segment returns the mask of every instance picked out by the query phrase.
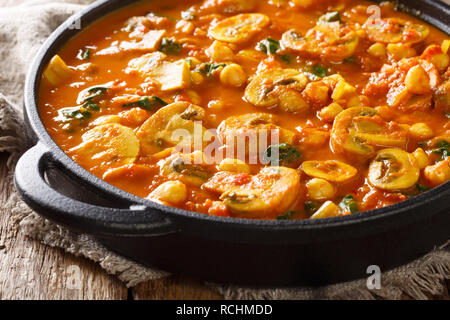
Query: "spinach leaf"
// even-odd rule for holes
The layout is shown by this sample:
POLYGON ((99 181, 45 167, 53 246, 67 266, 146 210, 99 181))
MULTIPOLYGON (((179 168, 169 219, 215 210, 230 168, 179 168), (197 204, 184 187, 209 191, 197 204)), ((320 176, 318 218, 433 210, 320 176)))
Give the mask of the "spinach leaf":
POLYGON ((295 147, 291 145, 286 143, 281 143, 283 144, 272 145, 267 148, 264 153, 265 160, 269 161, 276 164, 285 165, 296 161, 300 159, 302 155, 295 147))
POLYGON ((267 54, 267 55, 271 55, 276 54, 276 52, 280 49, 280 45, 278 41, 271 38, 266 38, 258 43, 256 49, 267 54))
POLYGON ((304 205, 306 213, 310 216, 313 214, 320 208, 321 205, 322 204, 316 201, 306 201, 304 205))
POLYGON ((339 12, 337 11, 332 11, 334 12, 329 12, 321 16, 318 21, 318 24, 334 22, 337 22, 342 23, 342 19, 339 12))
POLYGON ((73 107, 63 108, 59 110, 58 111, 58 116, 54 119, 59 122, 66 123, 70 122, 76 119, 82 122, 86 119, 91 117, 91 113, 90 111, 80 107, 81 106, 76 106, 78 107, 73 107))
POLYGON ((446 160, 450 155, 450 143, 449 143, 446 141, 440 141, 438 144, 438 148, 434 150, 433 149, 433 153, 441 155, 441 157, 439 160, 439 161, 446 160))
POLYGON ((277 217, 277 220, 288 220, 292 218, 292 216, 296 214, 296 211, 289 211, 284 214, 277 217))
POLYGON ((350 212, 352 214, 359 212, 358 206, 352 195, 346 195, 342 200, 339 205, 340 208, 346 212, 350 212))
POLYGON ((319 65, 314 65, 312 68, 312 72, 316 75, 321 78, 326 77, 328 73, 328 69, 326 67, 319 65))
POLYGON ((358 64, 358 62, 357 57, 353 56, 351 56, 343 60, 344 63, 349 64, 358 64))
POLYGON ((181 45, 174 40, 169 38, 163 38, 160 45, 159 51, 169 55, 179 55, 181 51, 181 45))
POLYGON ((138 101, 123 104, 122 107, 126 108, 131 107, 138 107, 148 111, 152 110, 156 107, 160 107, 168 105, 168 103, 156 96, 152 96, 148 97, 149 96, 144 96, 137 100, 138 101))
POLYGON ((215 70, 219 69, 220 67, 224 67, 227 65, 224 63, 218 63, 220 64, 212 63, 203 63, 205 64, 201 64, 197 69, 197 71, 204 74, 208 77, 211 77, 215 70))
POLYGON ((277 55, 278 58, 284 62, 284 63, 289 64, 291 63, 292 57, 289 55, 277 55))
POLYGON ((80 49, 77 56, 77 59, 82 60, 86 60, 90 59, 91 56, 91 52, 89 48, 84 48, 86 49, 80 49))
POLYGON ((415 187, 417 190, 417 191, 421 192, 425 192, 431 189, 429 187, 418 184, 416 184, 415 187))
POLYGON ((87 88, 87 89, 82 90, 78 96, 77 100, 77 104, 81 105, 87 102, 88 101, 95 101, 100 97, 104 95, 108 92, 109 87, 107 83, 106 85, 99 85, 87 88))

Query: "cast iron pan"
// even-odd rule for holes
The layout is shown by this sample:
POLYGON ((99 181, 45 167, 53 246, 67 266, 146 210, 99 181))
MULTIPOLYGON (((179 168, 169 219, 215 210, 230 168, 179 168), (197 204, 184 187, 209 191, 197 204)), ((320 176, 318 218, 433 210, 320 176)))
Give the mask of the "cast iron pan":
MULTIPOLYGON (((71 28, 79 18, 83 28, 103 15, 137 1, 101 0, 69 19, 50 36, 37 55, 27 77, 25 91, 25 111, 30 139, 34 146, 22 156, 17 166, 15 176, 16 187, 24 201, 33 209, 43 216, 74 231, 92 235, 107 247, 143 264, 175 273, 212 281, 245 285, 271 286, 322 285, 366 277, 367 266, 377 265, 384 271, 412 260, 428 252, 450 238, 450 182, 396 205, 368 212, 324 220, 280 221, 258 221, 215 217, 162 206, 122 191, 97 178, 76 164, 52 140, 40 119, 37 108, 37 95, 43 69, 54 54, 68 41, 81 30, 71 28)), ((450 7, 440 2, 427 0, 403 1, 410 8, 421 10, 421 18, 450 34, 450 7)))

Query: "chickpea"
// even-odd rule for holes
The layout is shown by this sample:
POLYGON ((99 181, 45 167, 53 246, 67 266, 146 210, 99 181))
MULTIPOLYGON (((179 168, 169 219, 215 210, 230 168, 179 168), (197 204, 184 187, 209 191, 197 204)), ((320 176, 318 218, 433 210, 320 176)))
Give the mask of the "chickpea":
POLYGON ((236 64, 229 64, 231 65, 228 65, 221 71, 220 76, 221 83, 228 86, 240 87, 245 84, 247 80, 247 76, 243 69, 240 65, 236 64))
POLYGON ((219 170, 223 171, 227 171, 237 173, 250 173, 250 167, 244 162, 238 159, 226 158, 224 159, 223 159, 219 165, 219 170))
POLYGON ((369 47, 368 52, 370 54, 375 57, 382 57, 386 55, 386 48, 384 44, 380 43, 376 43, 369 47))
POLYGON ((404 58, 408 58, 416 56, 417 54, 415 50, 409 46, 404 44, 396 44, 392 43, 387 45, 387 51, 390 57, 396 60, 400 60, 404 58))
POLYGON ((336 86, 332 94, 332 99, 335 100, 339 100, 344 98, 356 92, 356 88, 345 81, 339 81, 336 86))
POLYGON ((417 148, 412 154, 416 160, 418 164, 420 169, 424 169, 425 167, 429 165, 429 160, 428 156, 424 151, 422 148, 417 148))
POLYGON ((450 180, 450 160, 444 160, 430 166, 427 166, 424 170, 424 176, 427 181, 433 186, 437 186, 450 180))
POLYGON ((424 123, 416 123, 409 128, 409 131, 410 135, 417 139, 422 140, 430 138, 434 136, 433 130, 426 124, 424 123))
POLYGON ((333 122, 335 118, 338 114, 344 110, 338 103, 331 103, 330 105, 321 109, 319 113, 319 117, 322 121, 327 122, 333 122))
POLYGON ((318 210, 314 215, 312 215, 310 219, 315 219, 330 218, 335 217, 339 215, 340 211, 339 207, 336 204, 331 201, 326 201, 318 210))
POLYGON ((450 62, 450 58, 448 54, 443 53, 441 54, 437 54, 432 56, 430 60, 436 67, 439 71, 445 71, 445 69, 449 66, 450 62))
POLYGON ((191 71, 191 82, 196 85, 199 85, 203 83, 205 79, 205 78, 200 72, 196 71, 191 71))
POLYGON ((431 90, 430 79, 428 75, 425 70, 420 66, 418 65, 411 68, 408 72, 405 79, 405 84, 408 91, 413 94, 418 94, 418 95, 427 93, 431 90))
POLYGON ((181 182, 177 181, 169 181, 162 184, 158 187, 150 194, 149 199, 155 199, 177 205, 181 204, 185 202, 187 198, 187 189, 185 185, 181 182))
POLYGON ((234 58, 234 53, 232 49, 230 47, 223 43, 219 41, 214 41, 213 43, 205 52, 209 58, 210 57, 213 61, 232 61, 234 58))
POLYGON ((310 199, 315 200, 321 201, 322 200, 329 200, 335 197, 336 193, 335 187, 329 182, 326 180, 318 178, 312 178, 306 185, 307 189, 310 199))

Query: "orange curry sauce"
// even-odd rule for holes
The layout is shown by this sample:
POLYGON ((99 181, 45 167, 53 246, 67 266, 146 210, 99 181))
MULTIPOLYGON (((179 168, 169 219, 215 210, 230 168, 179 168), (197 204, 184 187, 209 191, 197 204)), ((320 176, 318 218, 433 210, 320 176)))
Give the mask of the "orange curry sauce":
POLYGON ((448 36, 420 20, 395 10, 394 4, 384 3, 379 6, 379 18, 372 2, 357 0, 324 1, 296 0, 245 1, 231 0, 144 1, 113 13, 89 26, 66 44, 48 66, 40 89, 39 102, 40 115, 50 135, 64 151, 84 168, 111 184, 136 195, 188 210, 219 216, 264 219, 291 219, 324 218, 384 207, 401 201, 449 180, 450 129, 448 36), (233 131, 242 133, 242 127, 271 128, 280 131, 280 154, 288 158, 271 171, 262 164, 242 164, 229 160, 222 163, 179 166, 168 131, 176 127, 189 128, 193 120, 200 120, 203 128, 217 130, 222 137, 233 131))

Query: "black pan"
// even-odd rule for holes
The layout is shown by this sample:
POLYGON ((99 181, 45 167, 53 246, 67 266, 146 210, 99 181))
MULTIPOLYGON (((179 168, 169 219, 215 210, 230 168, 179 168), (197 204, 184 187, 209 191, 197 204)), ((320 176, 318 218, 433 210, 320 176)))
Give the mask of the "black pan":
MULTIPOLYGON (((450 182, 393 206, 349 216, 322 220, 280 221, 260 221, 214 217, 160 205, 120 190, 97 178, 71 160, 56 144, 47 132, 40 118, 37 107, 37 95, 43 69, 54 54, 80 30, 73 28, 78 18, 83 28, 104 15, 137 1, 100 0, 68 20, 49 37, 37 55, 26 79, 25 96, 25 110, 30 138, 35 145, 22 156, 17 166, 15 176, 16 187, 24 201, 33 209, 43 216, 74 231, 92 235, 107 247, 143 264, 175 273, 216 282, 267 286, 322 285, 365 277, 368 265, 378 265, 383 272, 421 256, 450 238, 450 182)), ((400 1, 422 13, 421 18, 449 34, 450 7, 438 1, 400 1)))

